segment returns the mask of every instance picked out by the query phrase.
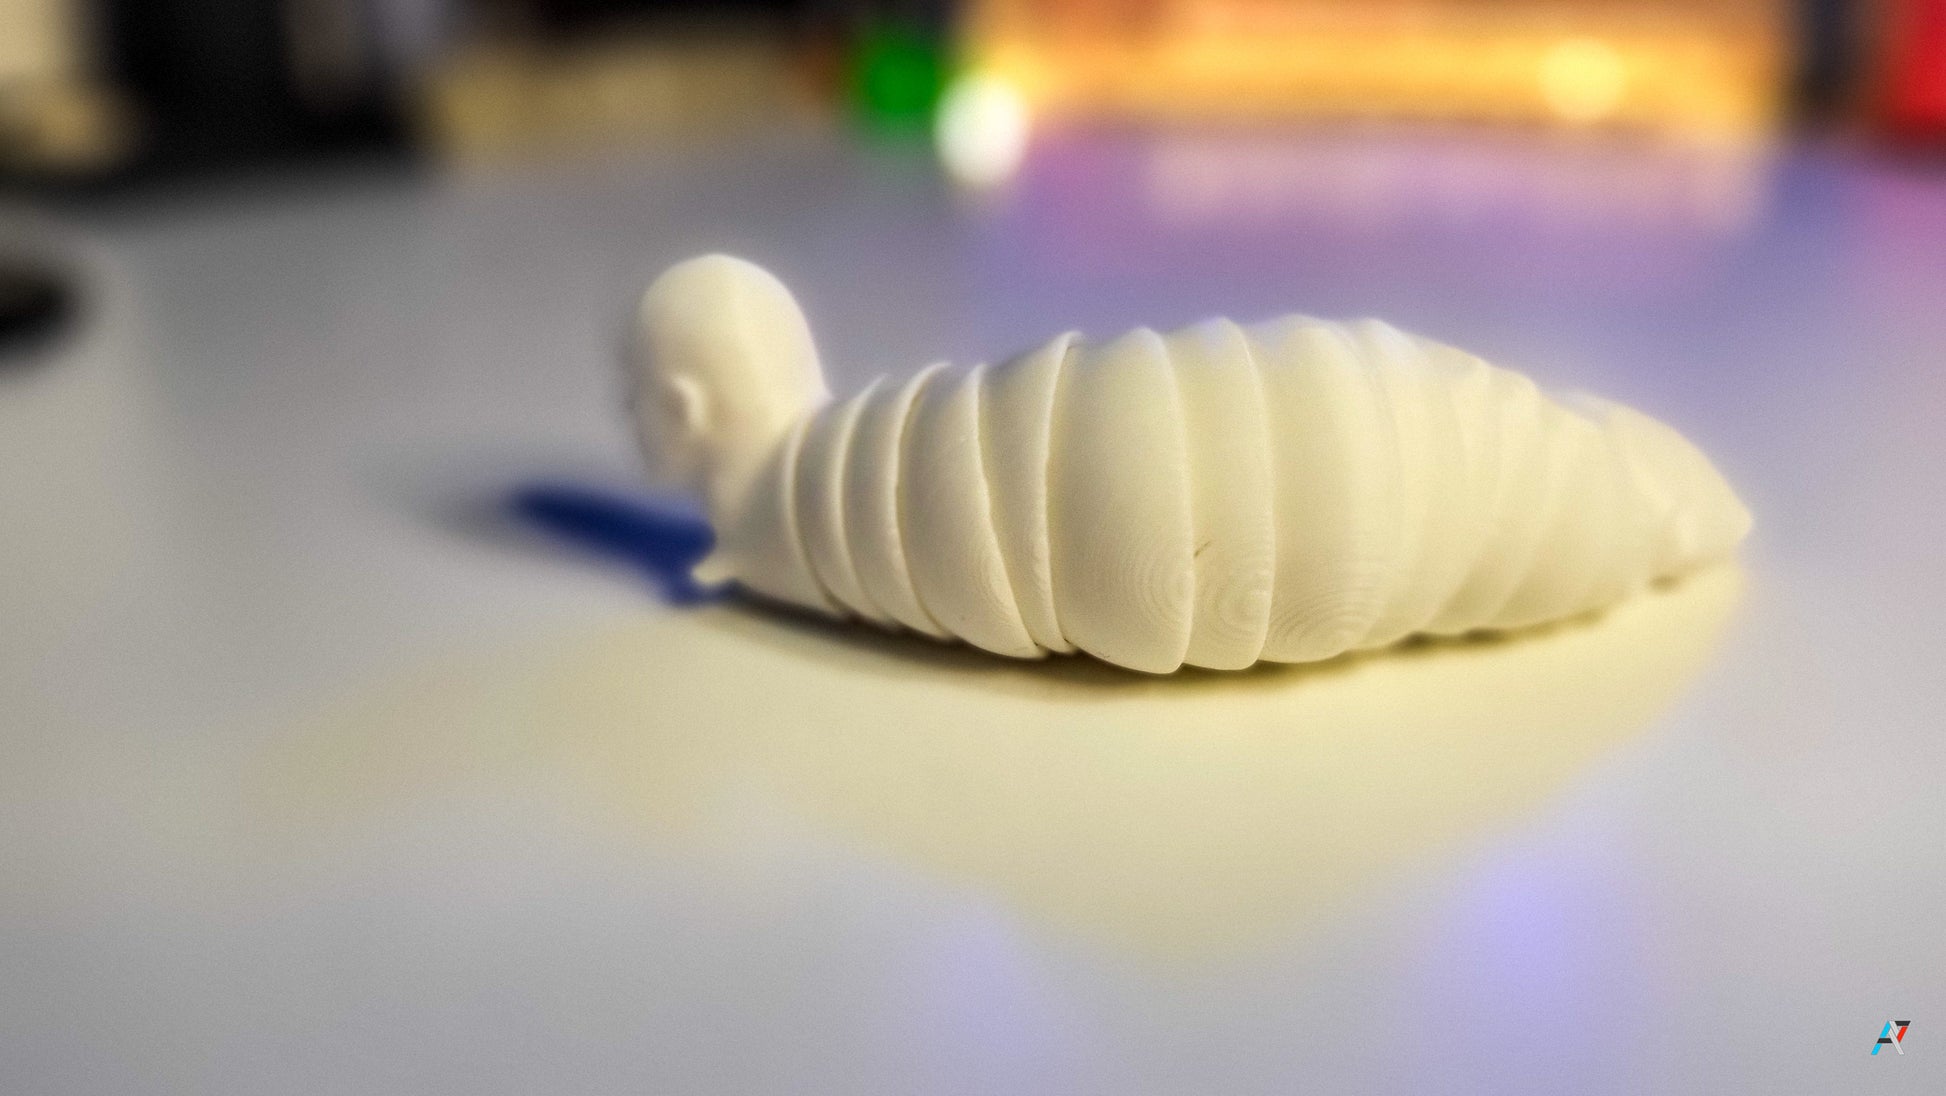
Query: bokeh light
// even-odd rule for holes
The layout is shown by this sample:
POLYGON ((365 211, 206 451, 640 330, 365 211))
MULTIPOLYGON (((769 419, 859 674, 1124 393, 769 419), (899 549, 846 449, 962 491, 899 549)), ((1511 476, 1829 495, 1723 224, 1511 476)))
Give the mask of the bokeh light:
POLYGON ((1627 90, 1628 74, 1624 60, 1614 48, 1605 42, 1591 37, 1577 36, 1564 39, 1546 51, 1541 64, 1540 75, 1541 92, 1548 107, 1563 120, 1574 123, 1596 122, 1613 114, 1622 102, 1627 90))
POLYGON ((972 73, 952 82, 941 101, 936 130, 937 148, 944 168, 955 181, 974 187, 988 187, 1004 182, 1018 171, 1027 151, 1031 127, 1029 108, 1023 94, 1008 80, 992 74, 972 73))

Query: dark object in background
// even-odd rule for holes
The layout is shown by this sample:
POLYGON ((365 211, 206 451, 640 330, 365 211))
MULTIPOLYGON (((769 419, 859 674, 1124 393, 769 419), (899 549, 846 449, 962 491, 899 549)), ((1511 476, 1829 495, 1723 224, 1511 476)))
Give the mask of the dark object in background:
POLYGON ((34 352, 44 348, 71 325, 76 309, 76 292, 71 283, 56 269, 27 262, 0 259, 0 371, 31 363, 36 357, 34 352))
POLYGON ((800 19, 809 5, 803 0, 606 0, 486 0, 477 4, 504 19, 534 27, 545 37, 605 32, 635 24, 693 22, 699 20, 740 20, 752 17, 800 19))
POLYGON ((131 171, 168 174, 401 145, 402 139, 393 81, 373 14, 384 7, 331 0, 108 0, 101 9, 106 70, 135 106, 137 135, 131 171))
POLYGON ((1811 120, 1827 121, 1854 104, 1846 102, 1856 88, 1862 47, 1859 5, 1855 0, 1797 0, 1796 50, 1797 66, 1794 93, 1800 114, 1811 120))

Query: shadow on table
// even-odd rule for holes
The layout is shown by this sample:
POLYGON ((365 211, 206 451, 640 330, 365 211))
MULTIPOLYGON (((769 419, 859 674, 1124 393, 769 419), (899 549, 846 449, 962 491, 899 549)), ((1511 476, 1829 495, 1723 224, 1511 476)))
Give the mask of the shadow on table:
MULTIPOLYGON (((560 809, 661 847, 686 847, 734 879, 769 879, 779 833, 797 849, 838 846, 957 887, 970 887, 1043 924, 1160 959, 1233 955, 1343 919, 1373 887, 1469 845, 1533 812, 1610 748, 1654 722, 1706 662, 1742 588, 1738 571, 1724 567, 1639 596, 1601 616, 1506 640, 1414 644, 1379 655, 1240 673, 1133 674, 1080 657, 1021 663, 954 646, 750 608, 734 598, 679 613, 647 612, 601 633, 424 671, 319 722, 259 774, 266 838, 383 827, 458 784, 504 783, 512 803, 540 788, 571 789, 560 809)), ((589 544, 629 545, 645 570, 688 559, 704 544, 694 529, 567 491, 522 495, 526 513, 589 544)))

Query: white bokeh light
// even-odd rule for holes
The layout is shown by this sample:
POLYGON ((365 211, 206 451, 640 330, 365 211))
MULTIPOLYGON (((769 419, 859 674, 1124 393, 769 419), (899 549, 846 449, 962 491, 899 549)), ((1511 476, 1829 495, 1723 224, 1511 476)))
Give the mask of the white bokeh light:
POLYGON ((939 155, 947 172, 957 182, 977 188, 1001 184, 1016 173, 1024 157, 1030 134, 1030 117, 1025 99, 1015 85, 996 75, 975 73, 957 78, 947 90, 939 105, 935 135, 939 155))

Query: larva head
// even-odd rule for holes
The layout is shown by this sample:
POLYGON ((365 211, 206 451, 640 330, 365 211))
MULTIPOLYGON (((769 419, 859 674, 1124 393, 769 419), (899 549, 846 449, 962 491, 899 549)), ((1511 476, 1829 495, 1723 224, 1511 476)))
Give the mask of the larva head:
POLYGON ((636 319, 632 352, 635 387, 633 404, 643 448, 658 482, 716 496, 736 488, 722 481, 745 478, 807 412, 829 398, 809 328, 791 292, 775 277, 749 261, 713 253, 678 263, 659 276, 644 293, 636 319))

